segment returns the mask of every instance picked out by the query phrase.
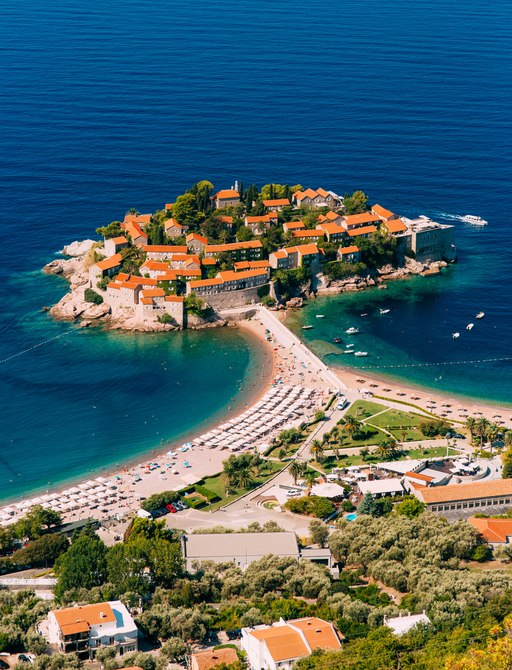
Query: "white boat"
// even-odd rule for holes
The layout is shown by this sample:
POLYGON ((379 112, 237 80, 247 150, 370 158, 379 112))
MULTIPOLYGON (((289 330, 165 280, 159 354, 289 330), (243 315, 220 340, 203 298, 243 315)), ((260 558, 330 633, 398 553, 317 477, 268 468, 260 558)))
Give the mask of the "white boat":
POLYGON ((477 320, 478 319, 482 319, 485 315, 486 314, 482 311, 480 312, 476 315, 477 320))
POLYGON ((466 330, 471 331, 473 329, 474 325, 473 323, 469 323, 466 327, 466 330))
POLYGON ((359 333, 359 329, 354 327, 351 327, 345 331, 347 332, 345 333, 350 334, 357 334, 359 333))
POLYGON ((345 346, 348 348, 353 348, 355 345, 352 343, 348 344, 345 346))
POLYGON ((365 317, 369 315, 366 313, 361 313, 360 315, 361 317, 365 317))
POLYGON ((317 313, 316 318, 324 318, 324 315, 322 314, 318 314, 317 313))
POLYGON ((386 314, 390 312, 390 309, 380 309, 380 313, 381 315, 386 314))
POLYGON ((460 337, 460 333, 459 332, 455 332, 452 334, 452 338, 454 339, 458 339, 460 337))
POLYGON ((305 325, 301 328, 305 330, 309 330, 313 328, 313 326, 309 325, 305 325))
POLYGON ((351 349, 344 350, 343 354, 353 354, 354 352, 354 350, 352 349, 351 349))
POLYGON ((356 351, 354 354, 354 356, 359 357, 366 357, 368 354, 368 352, 364 351, 356 351))
POLYGON ((477 225, 481 226, 488 225, 488 221, 478 216, 468 214, 461 217, 461 220, 465 222, 473 225, 477 225))

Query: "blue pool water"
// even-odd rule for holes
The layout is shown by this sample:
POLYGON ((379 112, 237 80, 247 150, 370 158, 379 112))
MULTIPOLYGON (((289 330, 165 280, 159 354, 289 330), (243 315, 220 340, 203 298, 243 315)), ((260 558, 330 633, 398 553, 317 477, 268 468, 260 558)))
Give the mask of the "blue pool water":
MULTIPOLYGON (((203 0, 109 0, 28 0, 22 3, 0 1, 2 16, 2 103, 0 109, 0 187, 2 206, 2 250, 0 268, 0 493, 6 497, 139 453, 220 413, 231 404, 240 384, 248 389, 262 360, 237 333, 196 333, 162 337, 76 331, 72 325, 52 323, 39 309, 58 300, 66 288, 58 278, 41 276, 38 269, 67 242, 89 236, 95 228, 121 216, 130 206, 149 212, 172 199, 199 178, 208 177, 218 187, 229 187, 237 178, 245 183, 272 181, 329 187, 341 193, 363 187, 373 200, 403 213, 423 212, 434 216, 471 213, 490 219, 488 230, 472 230, 457 222, 460 263, 446 278, 434 279, 427 288, 388 294, 393 307, 389 322, 373 320, 368 329, 380 362, 435 360, 462 355, 467 359, 510 357, 511 333, 508 188, 511 181, 511 53, 510 2, 453 1, 349 0, 326 7, 317 1, 227 0, 222 6, 203 0), (482 308, 489 316, 456 350, 445 335, 482 308), (66 332, 64 336, 31 350, 35 345, 66 332)), ((511 401, 510 363, 482 364, 448 382, 468 394, 511 401)), ((357 316, 359 304, 338 308, 357 316)))

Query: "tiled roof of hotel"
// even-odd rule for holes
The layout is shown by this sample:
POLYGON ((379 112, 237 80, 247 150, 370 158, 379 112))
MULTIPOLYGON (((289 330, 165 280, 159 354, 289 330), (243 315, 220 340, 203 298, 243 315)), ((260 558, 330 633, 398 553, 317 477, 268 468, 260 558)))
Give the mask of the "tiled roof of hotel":
POLYGON ((165 298, 166 303, 167 302, 171 302, 182 303, 184 302, 184 296, 168 295, 165 298))
POLYGON ((305 225, 303 221, 291 221, 283 224, 283 227, 286 226, 287 230, 294 230, 305 229, 305 225))
POLYGON ((206 237, 199 235, 196 233, 188 233, 186 237, 186 242, 188 243, 193 240, 200 242, 206 245, 208 244, 208 241, 206 237))
POLYGON ((309 617, 300 619, 292 620, 286 622, 299 629, 303 632, 310 647, 313 651, 318 648, 325 649, 339 649, 341 645, 339 637, 344 638, 340 633, 337 634, 332 624, 316 617, 309 617))
POLYGON ((165 293, 163 289, 161 288, 153 288, 151 289, 144 289, 141 293, 142 297, 147 298, 164 297, 165 293))
POLYGON ((122 244, 126 244, 128 242, 127 238, 123 235, 112 238, 111 238, 114 243, 114 244, 118 245, 122 244))
POLYGON ((134 214, 126 214, 124 220, 125 223, 147 224, 151 222, 152 214, 144 214, 140 215, 134 214))
POLYGON ((265 276, 267 275, 267 271, 263 269, 254 269, 240 272, 235 272, 230 270, 219 272, 218 275, 223 281, 223 282, 238 281, 255 277, 265 276))
POLYGON ((330 222, 328 223, 320 223, 317 228, 322 230, 326 233, 332 235, 346 232, 344 228, 343 228, 338 224, 334 222, 330 222))
POLYGON ((104 259, 95 264, 98 269, 102 270, 106 270, 114 268, 120 265, 122 261, 122 257, 121 254, 116 254, 111 257, 104 259))
POLYGON ((215 198, 220 199, 231 199, 240 198, 240 194, 236 191, 232 189, 224 189, 226 190, 221 190, 215 194, 215 198))
POLYGON ((254 269, 266 269, 270 267, 269 260, 258 260, 256 261, 240 261, 233 264, 236 271, 254 269))
POLYGON ((359 252, 359 248, 355 245, 351 245, 351 246, 344 247, 337 249, 341 256, 342 255, 346 255, 355 253, 359 252))
POLYGON ((285 198, 281 198, 283 199, 274 199, 264 200, 263 203, 265 207, 271 207, 288 206, 290 205, 290 201, 285 198))
POLYGON ((349 215, 344 217, 345 223, 349 226, 359 225, 365 223, 371 223, 378 222, 380 223, 381 219, 377 216, 369 212, 365 212, 359 214, 349 215))
POLYGON ((508 538, 512 536, 512 519, 504 519, 478 518, 472 517, 468 519, 468 521, 486 541, 493 543, 507 543, 508 538))
POLYGON ((392 221, 383 222, 383 226, 391 233, 405 232, 407 229, 406 225, 399 219, 391 220, 392 221))
POLYGON ((179 245, 175 246, 171 245, 143 245, 142 250, 147 253, 176 253, 187 254, 188 249, 186 245, 179 245))
POLYGON ((224 215, 219 217, 219 220, 224 223, 228 224, 232 224, 233 222, 233 216, 228 216, 224 215))
POLYGON ((457 484, 451 485, 420 488, 415 487, 424 502, 430 504, 461 501, 472 499, 489 498, 503 496, 512 496, 512 479, 498 479, 498 480, 475 482, 464 484, 457 484))
POLYGON ((165 229, 167 229, 171 227, 176 227, 180 230, 184 227, 179 223, 175 219, 171 217, 172 218, 164 220, 164 225, 165 229))
POLYGON ((269 213, 259 216, 246 216, 246 222, 249 223, 258 223, 262 222, 267 223, 271 221, 273 219, 277 218, 277 213, 273 212, 269 212, 269 213))
POLYGON ((365 226, 367 227, 358 228, 351 230, 348 231, 348 235, 351 237, 355 237, 360 235, 367 234, 376 233, 378 229, 374 226, 365 226))
POLYGON ((214 258, 202 258, 201 260, 201 264, 204 266, 213 266, 217 264, 217 260, 214 258))
POLYGON ((374 204, 372 208, 372 212, 379 217, 384 219, 389 218, 394 216, 394 214, 390 211, 386 209, 378 204, 374 204))
POLYGON ((410 471, 405 472, 406 477, 412 478, 429 483, 433 481, 433 477, 419 473, 410 471))
POLYGON ((146 240, 149 239, 147 235, 136 222, 129 221, 122 224, 122 226, 124 229, 131 237, 134 240, 140 237, 146 240))
POLYGON ((147 259, 140 268, 142 272, 144 268, 145 269, 155 271, 165 271, 169 270, 169 263, 167 262, 159 261, 151 259, 147 259))
POLYGON ((238 656, 235 649, 231 648, 223 648, 219 649, 212 649, 192 654, 192 658, 195 662, 197 664, 198 670, 209 670, 216 667, 221 664, 226 665, 230 665, 238 662, 238 656))
POLYGON ((191 289, 212 286, 219 285, 223 284, 223 280, 219 277, 209 279, 197 280, 190 281, 188 284, 191 289))
POLYGON ((299 633, 288 626, 285 625, 281 626, 273 626, 266 629, 254 630, 250 631, 251 635, 260 641, 264 641, 270 654, 275 662, 277 662, 304 657, 309 655, 309 651, 299 633))
POLYGON ((307 255, 318 254, 319 250, 316 244, 311 243, 309 244, 300 245, 292 247, 289 247, 284 250, 288 253, 298 253, 302 255, 307 255))
POLYGON ((324 233, 323 230, 313 229, 315 230, 309 230, 303 229, 305 230, 300 230, 292 231, 292 237, 297 239, 306 238, 314 238, 319 239, 317 238, 323 237, 324 233))
POLYGON ((298 191, 293 194, 295 198, 299 201, 303 200, 306 196, 312 199, 315 198, 318 194, 318 192, 310 188, 309 188, 303 191, 298 191))
POLYGON ((250 241, 213 245, 208 245, 205 249, 205 253, 219 253, 239 250, 244 249, 258 248, 262 248, 262 244, 260 240, 248 240, 250 241))

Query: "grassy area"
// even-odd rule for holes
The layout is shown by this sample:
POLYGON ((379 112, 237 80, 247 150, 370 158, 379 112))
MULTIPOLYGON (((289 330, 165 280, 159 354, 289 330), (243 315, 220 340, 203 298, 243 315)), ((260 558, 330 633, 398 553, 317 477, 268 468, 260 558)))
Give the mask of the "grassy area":
POLYGON ((259 475, 254 478, 253 486, 249 489, 244 489, 232 490, 228 496, 226 496, 227 480, 226 475, 223 473, 204 478, 204 487, 217 494, 221 500, 217 502, 204 507, 199 511, 205 511, 209 512, 237 499, 254 489, 263 484, 278 471, 285 466, 281 463, 270 461, 265 461, 259 475))
MULTIPOLYGON (((370 453, 365 460, 359 455, 346 455, 340 454, 339 460, 332 456, 327 457, 322 463, 312 462, 312 466, 321 470, 327 473, 331 472, 333 468, 338 467, 343 468, 354 465, 375 464, 382 461, 382 458, 370 453)), ((409 459, 419 459, 439 457, 446 455, 446 447, 426 447, 422 449, 414 449, 407 451, 403 451, 401 455, 393 460, 398 461, 409 459)), ((456 452, 450 448, 449 454, 452 455, 456 452)))
POLYGON ((408 441, 416 441, 425 439, 424 435, 419 429, 419 424, 429 419, 414 413, 393 409, 388 410, 369 420, 371 424, 385 429, 393 435, 398 440, 403 442, 408 441))
POLYGON ((386 411, 387 407, 376 402, 363 400, 356 400, 351 406, 345 416, 354 416, 357 420, 362 421, 375 414, 382 411, 386 411))

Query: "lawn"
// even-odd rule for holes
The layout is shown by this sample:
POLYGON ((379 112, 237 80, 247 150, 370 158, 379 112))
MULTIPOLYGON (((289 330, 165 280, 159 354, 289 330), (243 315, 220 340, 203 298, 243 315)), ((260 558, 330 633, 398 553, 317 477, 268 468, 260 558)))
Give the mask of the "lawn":
POLYGON ((284 467, 284 464, 272 461, 264 461, 264 467, 259 475, 255 477, 253 486, 249 489, 244 489, 234 490, 226 497, 227 478, 223 472, 213 476, 204 478, 204 487, 217 494, 222 500, 204 507, 199 510, 209 512, 237 499, 266 482, 271 477, 278 471, 284 467))
POLYGON ((429 419, 414 413, 393 409, 389 409, 383 413, 370 420, 371 424, 387 430, 398 440, 403 442, 408 441, 416 441, 425 439, 425 435, 419 430, 419 424, 429 419))
POLYGON ((388 407, 375 402, 363 400, 357 400, 352 405, 347 412, 345 416, 354 416, 357 420, 363 421, 369 417, 379 412, 386 410, 388 407))
MULTIPOLYGON (((352 465, 375 464, 382 461, 383 459, 369 453, 365 460, 359 455, 345 456, 341 454, 339 460, 333 456, 327 457, 321 464, 316 462, 312 463, 313 466, 327 473, 331 472, 334 467, 344 468, 352 465)), ((408 451, 404 451, 401 456, 392 460, 399 461, 409 459, 419 459, 439 457, 446 455, 446 447, 428 447, 421 449, 413 449, 408 451)), ((450 455, 454 455, 454 450, 450 448, 450 455)))

